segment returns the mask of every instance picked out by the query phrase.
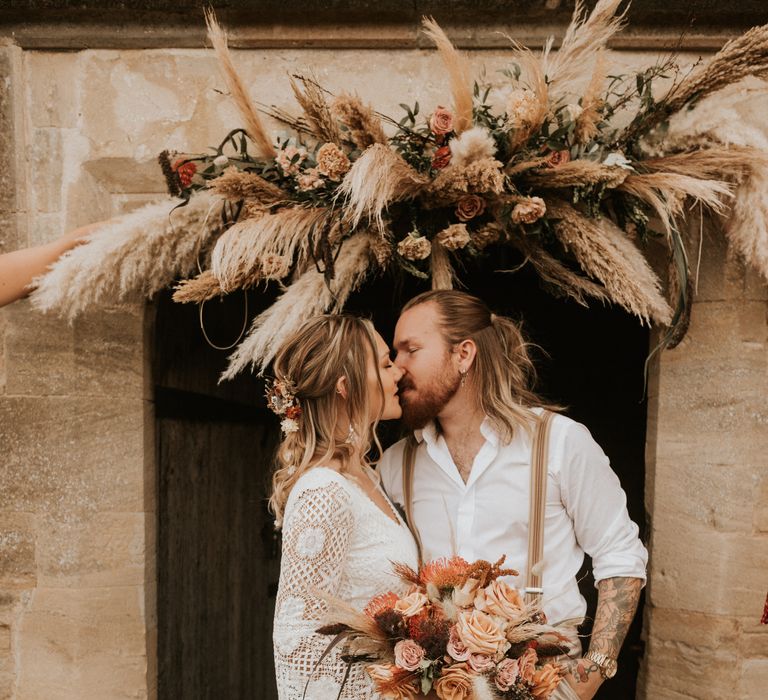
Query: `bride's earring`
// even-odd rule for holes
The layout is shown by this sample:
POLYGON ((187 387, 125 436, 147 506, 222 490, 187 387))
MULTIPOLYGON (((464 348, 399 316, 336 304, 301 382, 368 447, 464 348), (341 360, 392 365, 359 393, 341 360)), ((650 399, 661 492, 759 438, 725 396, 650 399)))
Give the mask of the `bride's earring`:
POLYGON ((357 438, 357 434, 352 425, 353 424, 350 424, 349 429, 349 431, 345 442, 351 444, 355 442, 357 438))

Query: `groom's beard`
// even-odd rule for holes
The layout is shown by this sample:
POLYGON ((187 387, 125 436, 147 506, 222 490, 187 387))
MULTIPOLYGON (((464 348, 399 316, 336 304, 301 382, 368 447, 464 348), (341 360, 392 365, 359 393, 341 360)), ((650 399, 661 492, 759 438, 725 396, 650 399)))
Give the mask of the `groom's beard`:
POLYGON ((399 384, 400 398, 402 410, 402 421, 409 430, 415 430, 423 428, 431 421, 435 419, 460 388, 461 376, 444 373, 434 378, 430 384, 420 388, 416 388, 408 376, 403 377, 399 384), (404 390, 410 390, 404 396, 404 390))

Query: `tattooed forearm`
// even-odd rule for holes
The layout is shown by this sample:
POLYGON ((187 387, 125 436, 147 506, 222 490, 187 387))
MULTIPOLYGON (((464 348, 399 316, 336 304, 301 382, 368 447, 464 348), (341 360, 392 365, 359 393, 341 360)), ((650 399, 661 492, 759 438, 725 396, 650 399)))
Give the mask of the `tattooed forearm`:
POLYGON ((598 604, 590 644, 590 651, 598 652, 614 659, 618 657, 619 652, 636 611, 642 587, 642 580, 635 578, 617 578, 601 580, 598 585, 598 604))

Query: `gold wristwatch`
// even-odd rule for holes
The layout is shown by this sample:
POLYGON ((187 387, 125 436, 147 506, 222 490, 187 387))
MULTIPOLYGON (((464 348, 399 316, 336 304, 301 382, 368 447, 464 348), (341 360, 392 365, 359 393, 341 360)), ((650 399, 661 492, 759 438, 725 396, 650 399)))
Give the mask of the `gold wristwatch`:
POLYGON ((604 679, 609 679, 614 677, 617 671, 617 662, 616 660, 598 652, 592 651, 588 651, 584 656, 584 658, 589 660, 596 664, 599 668, 600 672, 604 679))

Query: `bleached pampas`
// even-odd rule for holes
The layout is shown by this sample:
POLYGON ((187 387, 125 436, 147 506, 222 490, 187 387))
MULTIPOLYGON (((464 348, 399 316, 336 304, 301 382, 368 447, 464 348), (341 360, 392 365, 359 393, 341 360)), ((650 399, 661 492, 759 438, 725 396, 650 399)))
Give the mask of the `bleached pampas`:
POLYGON ((768 168, 760 168, 736 190, 733 206, 726 222, 726 234, 730 243, 743 259, 760 272, 764 279, 768 282, 768 168))
POLYGON ((473 83, 471 71, 467 58, 456 49, 441 28, 434 19, 425 17, 422 22, 424 32, 434 43, 440 54, 447 71, 452 92, 454 112, 453 117, 453 127, 456 134, 460 134, 465 130, 471 127, 473 122, 473 83))
POLYGON ((356 289, 366 276, 370 262, 370 235, 359 232, 343 242, 335 268, 335 278, 327 285, 323 274, 314 269, 307 271, 267 310, 254 319, 248 335, 231 356, 227 370, 222 374, 221 381, 231 379, 248 366, 262 370, 269 364, 284 341, 308 318, 321 313, 336 313, 342 309, 352 291, 356 289))
POLYGON ((481 675, 474 675, 472 679, 472 698, 475 700, 497 700, 502 696, 495 691, 488 677, 481 675))
POLYGON ((592 11, 588 16, 583 1, 577 0, 571 22, 567 30, 559 49, 553 53, 551 38, 545 48, 542 61, 549 86, 550 94, 556 99, 570 92, 588 75, 592 75, 594 63, 608 42, 623 26, 625 14, 616 16, 617 9, 622 0, 599 0, 592 11))
POLYGON ((232 226, 218 239, 211 256, 211 271, 226 293, 240 286, 247 286, 270 276, 265 274, 263 263, 268 259, 280 258, 292 261, 297 256, 300 262, 307 257, 313 230, 325 224, 328 214, 323 208, 294 208, 283 209, 273 214, 266 214, 260 217, 242 220, 232 226))
POLYGON ((209 9, 206 13, 206 20, 208 28, 208 36, 218 59, 221 71, 227 85, 231 97, 238 108, 244 121, 246 131, 257 147, 261 157, 268 159, 276 157, 276 152, 271 140, 267 134, 257 110, 253 104, 232 60, 227 43, 227 35, 217 22, 214 11, 209 9))
POLYGON ((380 230, 384 230, 383 213, 390 203, 414 197, 428 184, 429 180, 426 176, 421 175, 400 156, 387 146, 377 143, 366 150, 355 162, 344 178, 339 189, 341 195, 346 198, 345 208, 348 210, 352 226, 356 227, 365 216, 376 223, 380 230))
POLYGON ((584 217, 568 203, 549 200, 546 207, 555 220, 554 229, 559 240, 574 256, 584 272, 602 283, 611 301, 632 313, 648 324, 652 321, 662 325, 668 325, 672 317, 672 311, 661 293, 659 280, 651 269, 643 255, 617 226, 606 218, 593 219, 584 217))
POLYGON ((207 193, 200 193, 191 198, 186 206, 176 208, 167 200, 149 205, 106 223, 89 235, 87 242, 65 254, 53 265, 48 273, 35 281, 36 289, 31 296, 33 306, 42 312, 55 311, 71 320, 90 306, 98 303, 107 304, 149 298, 181 276, 186 276, 194 269, 199 255, 213 236, 220 220, 220 203, 207 193))

